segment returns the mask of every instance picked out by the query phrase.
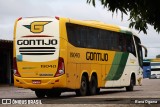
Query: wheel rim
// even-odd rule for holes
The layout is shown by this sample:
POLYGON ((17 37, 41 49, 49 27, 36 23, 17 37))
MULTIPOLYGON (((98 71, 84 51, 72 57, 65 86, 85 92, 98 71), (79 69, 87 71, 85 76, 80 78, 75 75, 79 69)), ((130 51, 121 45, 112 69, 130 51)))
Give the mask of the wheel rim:
POLYGON ((82 87, 81 89, 83 93, 84 92, 86 91, 86 82, 83 80, 81 84, 81 88, 82 87))

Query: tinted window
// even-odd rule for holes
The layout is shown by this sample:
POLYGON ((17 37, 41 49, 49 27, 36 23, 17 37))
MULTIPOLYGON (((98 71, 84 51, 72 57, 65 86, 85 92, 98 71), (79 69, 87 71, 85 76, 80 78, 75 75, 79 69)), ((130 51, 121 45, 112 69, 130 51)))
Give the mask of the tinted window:
POLYGON ((126 37, 126 51, 131 53, 136 56, 135 45, 134 44, 133 37, 129 35, 124 36, 126 37))
POLYGON ((155 68, 153 69, 152 67, 151 71, 160 71, 160 68, 155 68))
POLYGON ((111 50, 111 41, 112 43, 111 36, 111 32, 103 30, 99 30, 99 44, 98 45, 99 49, 110 50, 111 50))
POLYGON ((68 39, 71 44, 75 46, 79 46, 77 42, 78 38, 77 37, 78 28, 76 32, 76 28, 70 24, 67 24, 67 31, 68 39))
POLYGON ((143 62, 143 66, 150 66, 150 62, 143 62))
POLYGON ((98 45, 98 29, 92 28, 88 28, 87 42, 88 47, 87 45, 88 48, 93 48, 97 49, 98 47, 97 43, 98 45))
POLYGON ((101 29, 95 28, 79 25, 76 24, 66 23, 67 30, 68 40, 71 44, 78 47, 87 48, 99 49, 108 50, 118 51, 125 52, 129 52, 135 55, 136 56, 134 44, 133 40, 132 35, 129 35, 121 33, 114 32, 101 29))
POLYGON ((151 63, 151 66, 160 66, 160 63, 151 63))
POLYGON ((138 56, 139 64, 142 68, 143 65, 143 61, 142 48, 139 44, 141 44, 140 39, 138 37, 134 36, 135 38, 135 40, 137 48, 137 52, 138 56))

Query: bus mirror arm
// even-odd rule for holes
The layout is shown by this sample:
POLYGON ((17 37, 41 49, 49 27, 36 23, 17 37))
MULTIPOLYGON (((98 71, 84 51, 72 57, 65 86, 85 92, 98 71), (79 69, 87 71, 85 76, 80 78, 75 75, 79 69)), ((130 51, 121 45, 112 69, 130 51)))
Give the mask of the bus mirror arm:
POLYGON ((145 57, 147 57, 148 52, 146 47, 144 45, 140 44, 138 45, 142 47, 143 47, 145 51, 145 57))

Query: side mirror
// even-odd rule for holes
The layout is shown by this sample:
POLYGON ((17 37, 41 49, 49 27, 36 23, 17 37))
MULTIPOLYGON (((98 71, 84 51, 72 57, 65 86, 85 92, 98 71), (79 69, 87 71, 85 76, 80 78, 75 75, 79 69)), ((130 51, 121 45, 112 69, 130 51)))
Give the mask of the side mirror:
POLYGON ((147 57, 148 53, 147 49, 144 45, 140 44, 138 45, 141 46, 145 51, 145 57, 147 57))

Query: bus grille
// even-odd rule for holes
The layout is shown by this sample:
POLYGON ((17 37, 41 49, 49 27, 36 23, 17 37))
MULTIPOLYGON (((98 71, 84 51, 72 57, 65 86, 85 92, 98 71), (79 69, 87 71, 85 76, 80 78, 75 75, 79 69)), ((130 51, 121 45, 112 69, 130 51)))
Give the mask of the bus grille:
POLYGON ((55 53, 56 49, 55 47, 20 47, 19 50, 20 54, 25 55, 51 55, 55 53))

